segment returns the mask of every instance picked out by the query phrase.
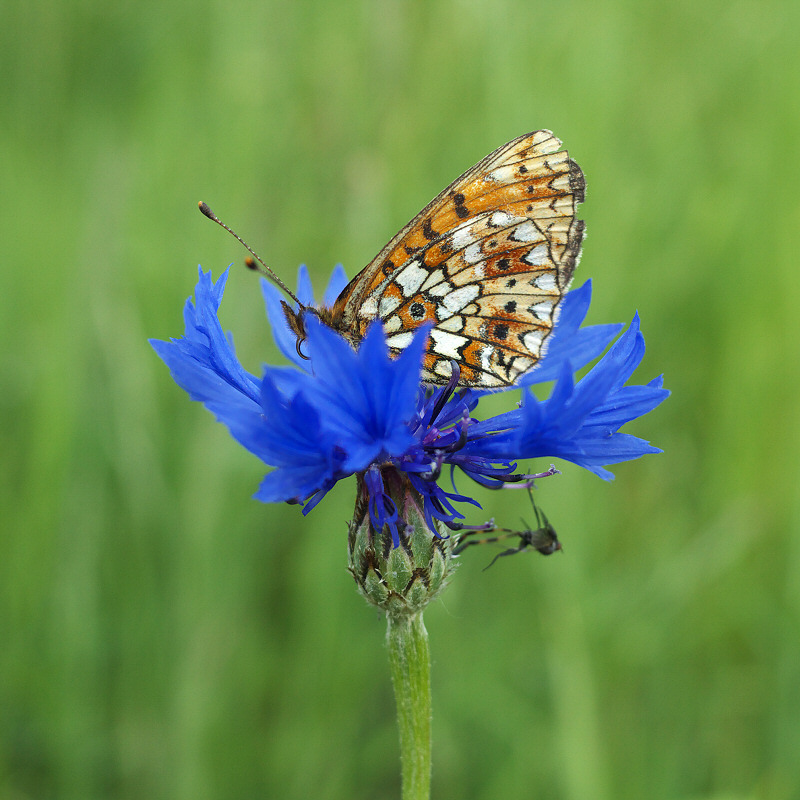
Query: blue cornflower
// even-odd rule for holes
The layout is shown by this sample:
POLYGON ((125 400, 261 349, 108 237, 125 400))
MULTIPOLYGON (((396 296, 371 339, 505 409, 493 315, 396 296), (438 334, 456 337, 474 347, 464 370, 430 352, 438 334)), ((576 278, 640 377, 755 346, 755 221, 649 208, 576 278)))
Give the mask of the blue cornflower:
MULTIPOLYGON (((458 365, 448 386, 432 388, 419 382, 429 327, 419 327, 410 345, 395 359, 390 358, 381 324, 372 323, 357 351, 343 337, 310 314, 305 317, 307 339, 302 358, 282 311, 280 293, 267 281, 261 281, 274 339, 292 366, 265 366, 261 380, 244 369, 236 357, 231 336, 223 332, 217 315, 229 271, 216 282, 201 270, 194 297, 185 305, 185 335, 179 339, 151 342, 179 385, 223 422, 237 441, 272 467, 254 496, 263 502, 300 502, 307 514, 339 480, 356 473, 365 489, 370 520, 377 531, 388 525, 396 547, 407 522, 384 481, 388 468, 401 475, 418 493, 427 525, 435 533, 437 520, 456 529, 464 517, 456 504, 479 504, 468 496, 439 485, 446 466, 451 477, 456 466, 479 484, 493 488, 532 477, 515 471, 519 460, 543 457, 569 460, 608 480, 614 477, 605 466, 661 451, 635 436, 618 432, 625 423, 649 412, 668 396, 660 377, 644 385, 625 385, 645 354, 638 316, 601 359, 576 384, 574 374, 599 356, 621 329, 620 324, 582 327, 591 297, 590 281, 566 295, 547 355, 524 380, 521 403, 505 413, 479 421, 474 414, 483 392, 457 388, 458 365), (529 386, 554 381, 548 399, 539 401, 529 386)), ((334 272, 324 299, 330 305, 347 282, 340 266, 334 272)), ((297 296, 303 304, 314 304, 308 272, 301 267, 297 296)))

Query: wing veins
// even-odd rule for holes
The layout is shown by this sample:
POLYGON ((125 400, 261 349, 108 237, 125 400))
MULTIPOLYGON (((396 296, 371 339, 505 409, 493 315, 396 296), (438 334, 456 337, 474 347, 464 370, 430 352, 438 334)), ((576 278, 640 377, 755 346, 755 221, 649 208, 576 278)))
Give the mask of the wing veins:
MULTIPOLYGON (((517 203, 523 203, 527 198, 517 200, 482 211, 474 216, 465 218, 462 223, 441 233, 434 239, 429 241, 423 248, 409 255, 407 260, 397 267, 398 272, 404 268, 410 261, 422 257, 424 263, 424 255, 433 247, 440 244, 455 233, 485 219, 489 219, 496 212, 512 213, 504 211, 506 207, 517 203)), ((531 222, 544 237, 549 239, 548 233, 544 231, 536 224, 539 219, 574 218, 574 210, 572 214, 557 213, 550 215, 526 215, 520 216, 518 221, 502 227, 494 226, 484 234, 475 238, 470 244, 486 239, 517 227, 525 221, 531 222)), ((566 197, 569 193, 554 194, 535 197, 536 202, 552 197, 566 197)), ((462 252, 470 245, 466 245, 462 248, 453 249, 446 260, 453 254, 462 252)), ((514 183, 501 184, 499 188, 514 185, 514 183)), ((492 192, 487 192, 473 199, 478 199, 492 192)), ((393 276, 387 276, 387 281, 391 280, 393 276)), ((517 183, 523 183, 526 181, 518 181, 517 183)))
MULTIPOLYGON (((492 340, 484 339, 462 332, 457 332, 452 334, 461 337, 477 343, 488 345, 501 350, 505 350, 521 356, 533 359, 535 364, 539 362, 541 356, 532 354, 529 350, 521 351, 507 345, 505 343, 499 344, 492 340)), ((470 319, 486 320, 490 318, 480 317, 473 315, 464 315, 465 320, 470 319)), ((552 332, 552 328, 549 328, 550 333, 543 336, 542 343, 547 339, 552 332)), ((499 322, 508 323, 509 319, 498 319, 499 322)), ((442 356, 434 351, 438 358, 442 356)), ((447 333, 453 333, 443 329, 442 330, 447 333)), ((436 325, 433 329, 437 329, 440 326, 436 325)), ((467 345, 463 345, 458 349, 461 349, 467 345)), ((529 323, 521 323, 526 325, 529 323)), ((469 365, 474 368, 474 365, 469 365)))
MULTIPOLYGON (((535 138, 540 131, 531 131, 516 138, 490 153, 472 167, 468 169, 431 200, 427 205, 397 232, 358 275, 351 282, 354 286, 347 296, 345 307, 350 308, 359 304, 375 273, 391 252, 397 248, 419 221, 424 218, 442 201, 452 196, 451 192, 458 186, 463 184, 473 177, 485 172, 489 164, 493 164, 497 167, 506 165, 505 157, 517 148, 520 143, 529 138, 535 138), (361 291, 356 292, 357 281, 363 284, 361 291)), ((549 131, 545 131, 546 135, 542 141, 533 141, 522 151, 526 154, 534 148, 541 148, 546 142, 554 142, 556 149, 540 154, 544 156, 557 153, 562 142, 549 131)), ((344 290, 343 295, 347 292, 350 284, 344 290)))

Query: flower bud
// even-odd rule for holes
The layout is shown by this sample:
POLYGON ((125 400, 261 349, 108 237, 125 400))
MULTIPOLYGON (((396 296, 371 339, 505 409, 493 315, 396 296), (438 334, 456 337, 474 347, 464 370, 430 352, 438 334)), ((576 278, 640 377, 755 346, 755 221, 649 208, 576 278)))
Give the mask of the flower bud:
POLYGON ((453 542, 443 525, 436 533, 429 528, 423 510, 423 498, 412 485, 407 475, 391 466, 386 466, 370 474, 358 475, 357 499, 348 537, 349 568, 361 593, 368 602, 383 609, 392 617, 400 617, 418 613, 444 588, 455 566, 451 561, 453 542), (370 494, 374 504, 384 503, 384 509, 370 509, 370 494), (376 480, 383 490, 376 493, 374 487, 376 480), (369 492, 367 482, 373 480, 373 490, 369 492), (378 530, 376 523, 387 519, 378 530))

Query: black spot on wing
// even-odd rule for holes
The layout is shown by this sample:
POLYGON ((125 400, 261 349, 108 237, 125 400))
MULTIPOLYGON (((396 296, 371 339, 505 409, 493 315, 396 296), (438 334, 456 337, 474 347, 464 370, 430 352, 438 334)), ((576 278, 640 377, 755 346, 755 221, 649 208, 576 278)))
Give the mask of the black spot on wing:
POLYGON ((465 195, 459 192, 453 195, 453 200, 455 204, 455 212, 459 218, 463 219, 469 216, 469 211, 465 204, 465 195))

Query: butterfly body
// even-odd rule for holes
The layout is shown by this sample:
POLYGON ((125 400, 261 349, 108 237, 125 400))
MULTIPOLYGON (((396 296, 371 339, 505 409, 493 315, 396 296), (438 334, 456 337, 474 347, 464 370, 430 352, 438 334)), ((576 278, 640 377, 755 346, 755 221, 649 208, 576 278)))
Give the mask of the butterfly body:
POLYGON ((577 204, 584 200, 585 184, 582 171, 549 131, 537 131, 517 138, 496 150, 451 184, 390 240, 375 258, 347 285, 331 308, 294 310, 284 305, 288 322, 300 339, 304 336, 303 314, 312 313, 357 345, 374 319, 381 319, 390 349, 398 353, 410 343, 417 328, 424 323, 433 323, 421 376, 426 383, 443 384, 450 378, 453 360, 460 366, 460 385, 484 389, 507 387, 513 385, 541 360, 580 255, 585 223, 575 218, 577 204))

